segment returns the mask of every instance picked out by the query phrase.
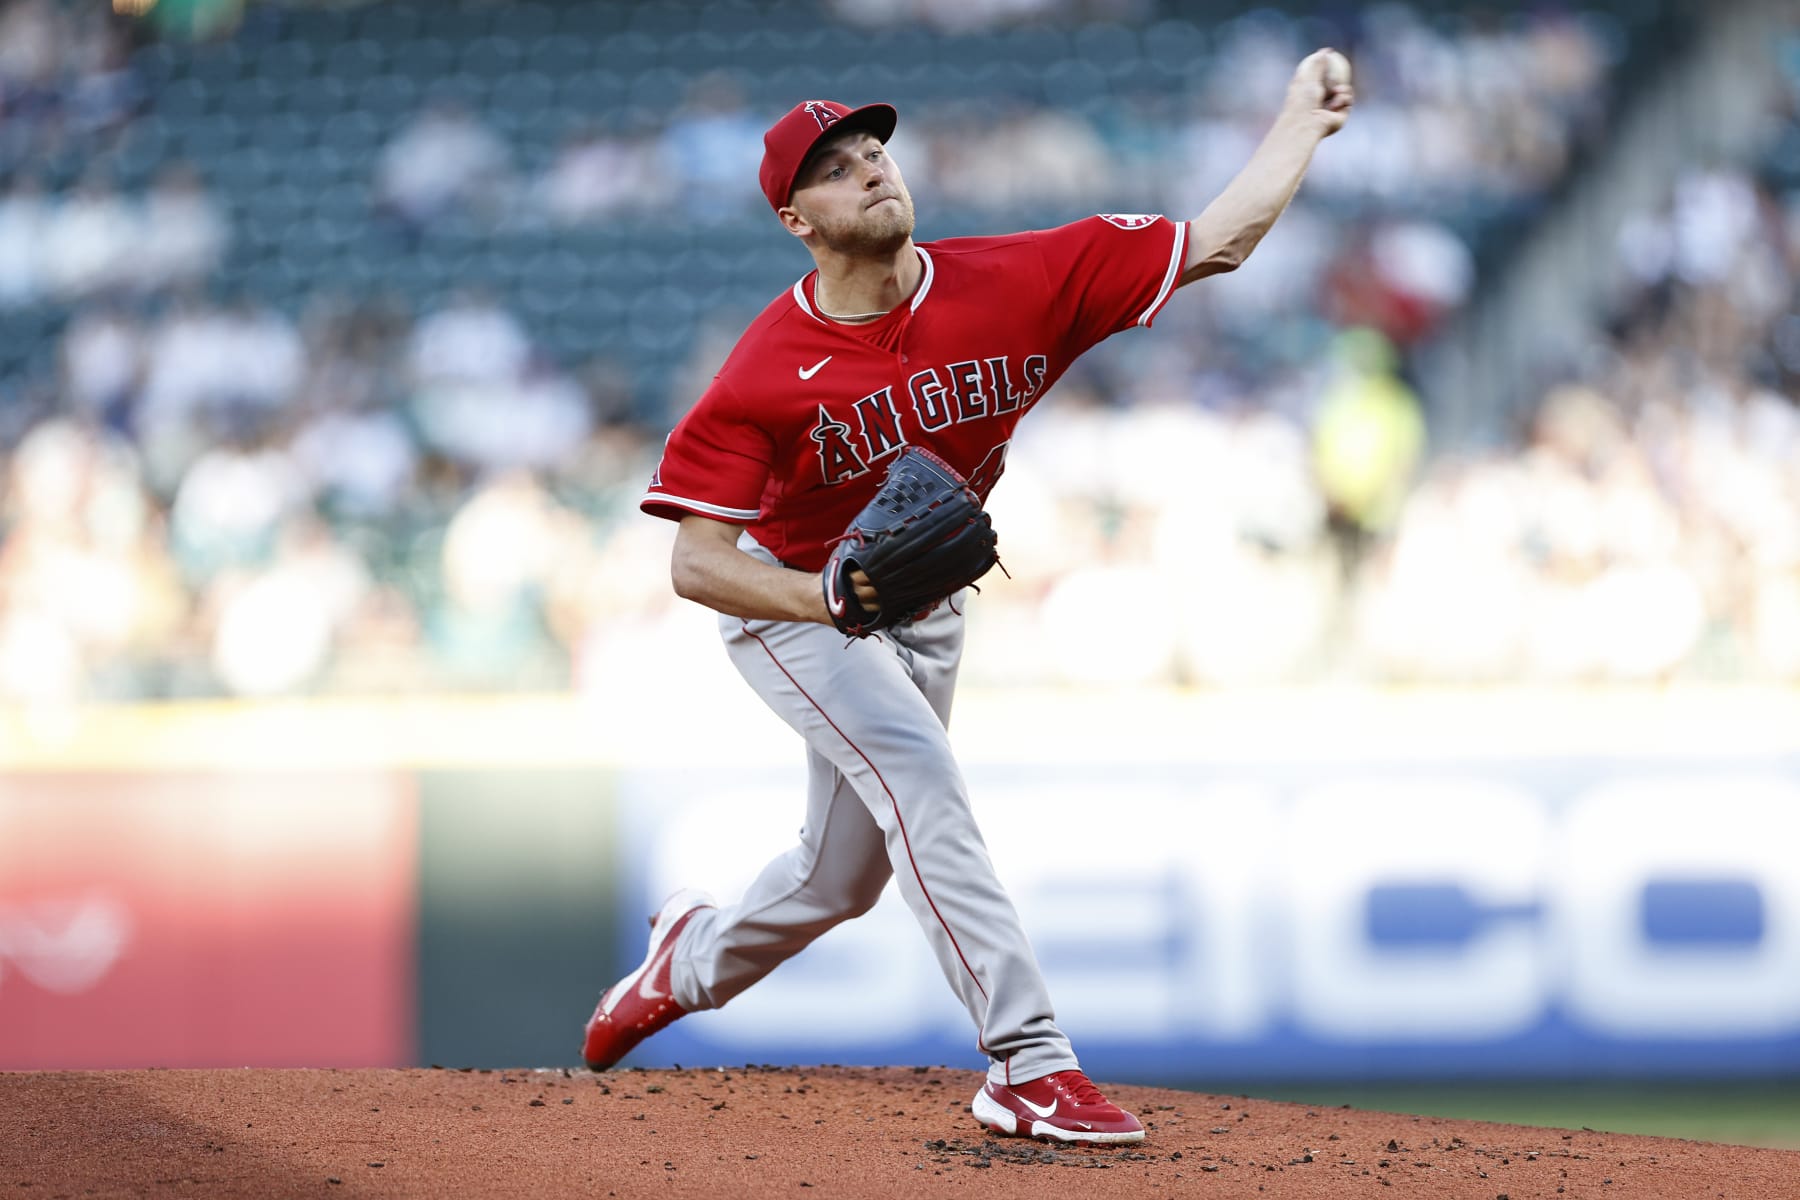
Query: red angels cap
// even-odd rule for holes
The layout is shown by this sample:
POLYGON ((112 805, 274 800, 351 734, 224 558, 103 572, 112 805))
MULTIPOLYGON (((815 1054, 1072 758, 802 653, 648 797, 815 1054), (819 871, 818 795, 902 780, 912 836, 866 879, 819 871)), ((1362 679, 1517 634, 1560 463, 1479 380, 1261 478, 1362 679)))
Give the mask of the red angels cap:
POLYGON ((897 124, 897 111, 891 106, 880 102, 853 109, 832 101, 810 100, 798 104, 767 130, 764 136, 765 151, 759 173, 761 187, 772 208, 778 212, 788 203, 796 176, 818 142, 836 126, 865 129, 885 143, 891 136, 897 124))

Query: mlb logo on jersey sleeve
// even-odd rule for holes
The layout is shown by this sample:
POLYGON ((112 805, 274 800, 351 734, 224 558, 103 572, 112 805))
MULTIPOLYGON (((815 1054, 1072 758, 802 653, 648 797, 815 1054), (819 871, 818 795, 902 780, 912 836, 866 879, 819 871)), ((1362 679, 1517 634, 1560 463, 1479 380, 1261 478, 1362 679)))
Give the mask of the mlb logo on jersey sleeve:
POLYGON ((1098 214, 1104 220, 1117 227, 1127 230, 1144 228, 1154 224, 1161 218, 1161 214, 1143 214, 1118 213, 1114 214, 1098 214))

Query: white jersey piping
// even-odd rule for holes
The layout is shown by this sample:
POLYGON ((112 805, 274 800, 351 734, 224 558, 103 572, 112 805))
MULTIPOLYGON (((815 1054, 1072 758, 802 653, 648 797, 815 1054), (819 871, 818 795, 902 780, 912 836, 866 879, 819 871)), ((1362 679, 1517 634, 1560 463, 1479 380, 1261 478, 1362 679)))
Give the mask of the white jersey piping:
POLYGON ((911 311, 916 312, 919 308, 931 286, 935 273, 934 264, 929 254, 921 247, 914 246, 923 264, 923 277, 910 305, 911 311))
MULTIPOLYGON (((918 310, 930 288, 935 275, 935 268, 932 258, 922 247, 915 245, 914 249, 922 260, 923 272, 921 281, 912 299, 909 307, 914 313, 918 310)), ((810 273, 796 281, 792 288, 792 294, 796 304, 808 315, 822 324, 832 324, 815 311, 806 296, 804 286, 805 279, 814 273, 810 273)))
POLYGON ((824 323, 813 310, 804 293, 804 283, 806 276, 802 276, 793 286, 792 293, 797 305, 810 316, 824 323))
POLYGON ((685 508, 700 514, 741 521, 755 521, 760 515, 760 510, 746 510, 730 508, 688 498, 652 491, 645 494, 639 501, 640 506, 651 502, 685 508))
POLYGON ((1183 267, 1188 226, 1186 221, 1174 222, 1174 243, 1169 264, 1160 288, 1152 302, 1134 323, 1138 326, 1147 327, 1171 293, 1181 273, 1183 267))

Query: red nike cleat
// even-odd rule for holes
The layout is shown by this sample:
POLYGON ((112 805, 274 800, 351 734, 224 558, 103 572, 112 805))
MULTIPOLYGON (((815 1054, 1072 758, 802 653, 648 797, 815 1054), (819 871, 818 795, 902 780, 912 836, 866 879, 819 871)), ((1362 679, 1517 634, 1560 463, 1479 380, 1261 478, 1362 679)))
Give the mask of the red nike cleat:
POLYGON ((687 1013, 671 996, 671 966, 677 938, 696 911, 716 906, 711 895, 688 888, 672 894, 652 920, 649 946, 645 959, 637 969, 602 994, 598 1006, 586 1026, 583 1054, 587 1066, 597 1072, 611 1067, 644 1040, 687 1013))
POLYGON ((990 1082, 975 1096, 971 1108, 978 1122, 997 1133, 1068 1142, 1101 1143, 1134 1142, 1144 1140, 1144 1129, 1136 1117, 1108 1101, 1082 1071, 1066 1070, 1012 1086, 990 1082))

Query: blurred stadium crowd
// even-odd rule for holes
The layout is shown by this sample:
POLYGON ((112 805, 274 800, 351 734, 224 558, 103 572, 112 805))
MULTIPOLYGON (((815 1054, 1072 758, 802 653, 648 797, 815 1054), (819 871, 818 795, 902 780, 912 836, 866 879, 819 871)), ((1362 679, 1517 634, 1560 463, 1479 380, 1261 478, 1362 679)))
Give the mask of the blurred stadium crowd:
POLYGON ((753 181, 767 121, 805 96, 895 100, 904 115, 894 146, 920 206, 921 239, 1055 223, 1099 210, 1198 212, 1250 153, 1304 50, 1329 41, 1355 53, 1356 118, 1320 155, 1301 198, 1247 267, 1178 297, 1151 333, 1121 336, 1091 355, 1022 427, 993 509, 1014 583, 992 586, 975 610, 969 677, 983 683, 1800 679, 1800 425, 1791 396, 1800 364, 1800 126, 1787 114, 1764 162, 1700 167, 1618 238, 1624 303, 1580 370, 1548 392, 1506 446, 1439 445, 1408 367, 1616 118, 1633 65, 1666 50, 1667 28, 1633 24, 1655 5, 1490 10, 1381 4, 1352 19, 1267 8, 1190 25, 1150 0, 834 0, 830 3, 213 5, 197 40, 86 4, 0 0, 0 696, 10 701, 605 686, 642 667, 679 605, 665 583, 669 529, 634 508, 663 438, 751 316, 809 266, 769 217, 753 181))

